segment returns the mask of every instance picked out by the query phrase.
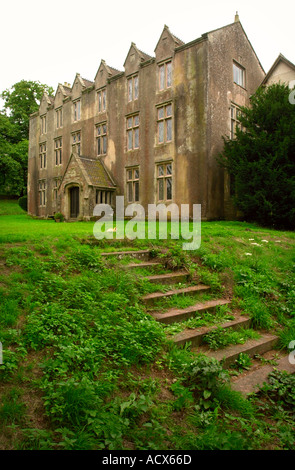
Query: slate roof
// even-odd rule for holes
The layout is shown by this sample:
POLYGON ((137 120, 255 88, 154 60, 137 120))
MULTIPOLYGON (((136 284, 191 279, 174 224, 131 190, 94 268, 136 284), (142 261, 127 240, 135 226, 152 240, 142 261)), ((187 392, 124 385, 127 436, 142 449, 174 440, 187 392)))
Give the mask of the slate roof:
POLYGON ((91 185, 98 187, 106 188, 115 189, 116 186, 110 174, 101 160, 88 157, 80 156, 81 157, 75 156, 81 163, 91 185))

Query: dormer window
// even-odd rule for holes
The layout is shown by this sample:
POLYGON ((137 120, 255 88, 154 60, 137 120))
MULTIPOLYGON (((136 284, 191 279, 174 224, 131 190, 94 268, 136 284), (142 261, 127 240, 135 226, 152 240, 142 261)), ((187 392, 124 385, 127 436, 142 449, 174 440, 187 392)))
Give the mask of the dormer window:
POLYGON ((47 123, 46 114, 40 117, 41 123, 41 134, 46 134, 47 130, 47 123))
POLYGON ((56 109, 56 128, 61 128, 63 124, 62 117, 62 108, 58 108, 60 109, 56 109))
POLYGON ((172 61, 169 61, 159 65, 159 71, 158 69, 159 77, 159 89, 160 91, 171 87, 172 85, 172 61))
POLYGON ((139 93, 139 80, 138 75, 135 75, 127 80, 128 96, 128 102, 134 101, 134 100, 138 99, 139 93))
POLYGON ((104 90, 101 90, 97 93, 98 97, 98 112, 102 112, 106 111, 106 89, 102 89, 104 90))
POLYGON ((81 102, 82 101, 78 100, 73 103, 74 119, 74 121, 79 121, 81 117, 81 102))

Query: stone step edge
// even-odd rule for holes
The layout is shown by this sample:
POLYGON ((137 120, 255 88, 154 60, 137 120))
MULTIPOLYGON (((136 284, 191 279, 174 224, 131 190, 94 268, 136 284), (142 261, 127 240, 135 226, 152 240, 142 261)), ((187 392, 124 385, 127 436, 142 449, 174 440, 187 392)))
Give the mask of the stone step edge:
POLYGON ((166 292, 157 292, 146 295, 141 298, 145 302, 156 300, 163 298, 168 297, 175 295, 186 294, 205 291, 210 290, 210 286, 202 285, 195 285, 197 286, 192 286, 180 289, 171 290, 166 292))
POLYGON ((138 268, 142 268, 158 266, 162 265, 162 263, 161 262, 145 261, 144 262, 136 263, 130 263, 124 266, 124 267, 129 269, 138 268))
POLYGON ((221 362, 225 368, 232 364, 238 357, 240 353, 245 353, 252 357, 256 354, 261 354, 266 352, 274 348, 279 340, 278 336, 267 334, 263 334, 259 339, 251 340, 251 339, 242 344, 235 345, 231 346, 215 351, 209 351, 205 352, 205 355, 216 359, 221 362))
POLYGON ((169 324, 181 321, 186 320, 198 312, 203 313, 201 312, 213 310, 217 307, 224 305, 230 305, 231 301, 228 299, 221 299, 219 300, 211 300, 200 303, 195 304, 184 309, 173 308, 164 313, 158 313, 156 312, 151 314, 156 320, 162 323, 169 324))
POLYGON ((241 328, 249 328, 251 322, 251 318, 239 316, 234 320, 226 322, 222 324, 216 325, 209 327, 201 327, 197 329, 190 330, 186 330, 174 336, 173 341, 177 346, 181 346, 188 342, 191 343, 192 347, 198 346, 202 343, 205 336, 212 331, 216 330, 219 326, 220 327, 225 329, 230 328, 234 330, 241 328))
POLYGON ((122 251, 106 252, 100 253, 100 255, 105 257, 110 256, 126 256, 147 255, 147 254, 150 255, 150 250, 146 249, 148 250, 138 250, 122 251))
POLYGON ((160 281, 158 282, 169 280, 175 278, 186 278, 186 280, 189 276, 189 273, 186 271, 174 271, 176 272, 165 273, 167 274, 162 274, 147 276, 143 277, 148 281, 151 282, 155 282, 160 281))
POLYGON ((272 371, 276 369, 280 371, 285 371, 291 374, 295 374, 295 364, 290 364, 289 355, 278 360, 277 366, 271 365, 266 365, 262 366, 255 370, 247 372, 243 377, 238 378, 234 381, 231 382, 231 387, 232 389, 240 392, 244 395, 248 395, 257 392, 264 382, 268 383, 268 376, 272 371))

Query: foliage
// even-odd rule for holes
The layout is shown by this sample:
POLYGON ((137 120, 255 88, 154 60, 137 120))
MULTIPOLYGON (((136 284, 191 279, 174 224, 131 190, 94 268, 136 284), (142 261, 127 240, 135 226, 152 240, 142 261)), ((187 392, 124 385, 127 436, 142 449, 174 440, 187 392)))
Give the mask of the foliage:
POLYGON ((294 130, 295 124, 295 107, 289 101, 290 90, 287 85, 279 84, 274 84, 266 88, 260 87, 251 98, 251 108, 241 107, 240 123, 243 129, 237 128, 235 140, 224 138, 224 149, 219 159, 222 165, 226 168, 234 183, 234 200, 237 206, 243 213, 246 220, 253 221, 270 226, 291 229, 295 229, 295 168, 294 164, 295 142, 294 130))
POLYGON ((54 89, 38 82, 21 80, 12 86, 11 89, 7 89, 1 93, 1 97, 4 101, 4 110, 0 112, 0 190, 1 194, 22 195, 26 194, 27 180, 27 174, 29 127, 29 120, 32 113, 38 110, 40 100, 44 92, 52 94, 54 89))
POLYGON ((18 199, 18 203, 21 208, 25 211, 27 211, 27 206, 28 200, 27 196, 22 196, 22 197, 18 199))

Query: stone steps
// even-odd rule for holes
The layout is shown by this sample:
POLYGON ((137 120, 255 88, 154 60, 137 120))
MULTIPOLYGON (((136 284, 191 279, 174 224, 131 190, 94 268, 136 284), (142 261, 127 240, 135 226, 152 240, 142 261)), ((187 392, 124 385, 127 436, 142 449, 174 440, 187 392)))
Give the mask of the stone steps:
POLYGON ((127 256, 138 259, 143 260, 149 260, 150 258, 150 250, 146 249, 148 250, 136 250, 111 252, 107 252, 101 253, 101 256, 105 257, 105 258, 114 256, 118 258, 119 259, 121 259, 127 256))
POLYGON ((226 322, 217 326, 215 325, 211 327, 201 327, 197 329, 188 329, 174 336, 173 341, 178 346, 182 346, 188 342, 194 347, 201 345, 205 336, 212 331, 220 327, 225 328, 223 329, 231 328, 232 330, 236 330, 242 328, 250 328, 251 319, 244 317, 240 316, 242 317, 238 317, 234 320, 226 322))
POLYGON ((224 368, 226 368, 233 364, 238 357, 240 353, 245 353, 252 357, 256 354, 262 354, 270 350, 275 347, 278 342, 278 337, 274 335, 268 334, 264 334, 258 339, 252 339, 243 344, 233 345, 227 347, 216 351, 212 351, 210 350, 205 353, 209 356, 216 359, 222 363, 224 368))
POLYGON ((146 275, 145 279, 152 283, 167 284, 184 283, 189 279, 190 275, 186 271, 183 271, 179 272, 174 272, 163 274, 147 276, 146 275))
POLYGON ((147 305, 152 305, 155 301, 159 300, 164 299, 178 295, 192 295, 200 293, 203 293, 210 290, 210 287, 205 285, 193 285, 195 286, 190 286, 185 288, 179 289, 175 289, 165 292, 156 292, 146 295, 142 297, 143 302, 147 305))
POLYGON ((140 268, 145 269, 147 269, 162 266, 162 263, 154 261, 143 261, 145 262, 135 263, 130 263, 125 266, 125 268, 132 269, 140 268))
POLYGON ((240 377, 234 378, 231 382, 231 388, 242 393, 242 394, 246 396, 249 394, 257 392, 260 386, 262 386, 264 382, 267 382, 268 375, 275 369, 281 371, 285 371, 291 374, 295 374, 295 365, 290 363, 289 356, 284 356, 278 360, 276 365, 272 365, 268 364, 261 366, 253 370, 248 371, 240 377))
POLYGON ((154 318, 161 323, 170 324, 177 322, 184 321, 192 317, 197 313, 202 313, 206 311, 213 311, 219 306, 226 305, 230 305, 230 300, 212 300, 198 303, 192 306, 182 309, 173 308, 164 313, 150 313, 154 318))

